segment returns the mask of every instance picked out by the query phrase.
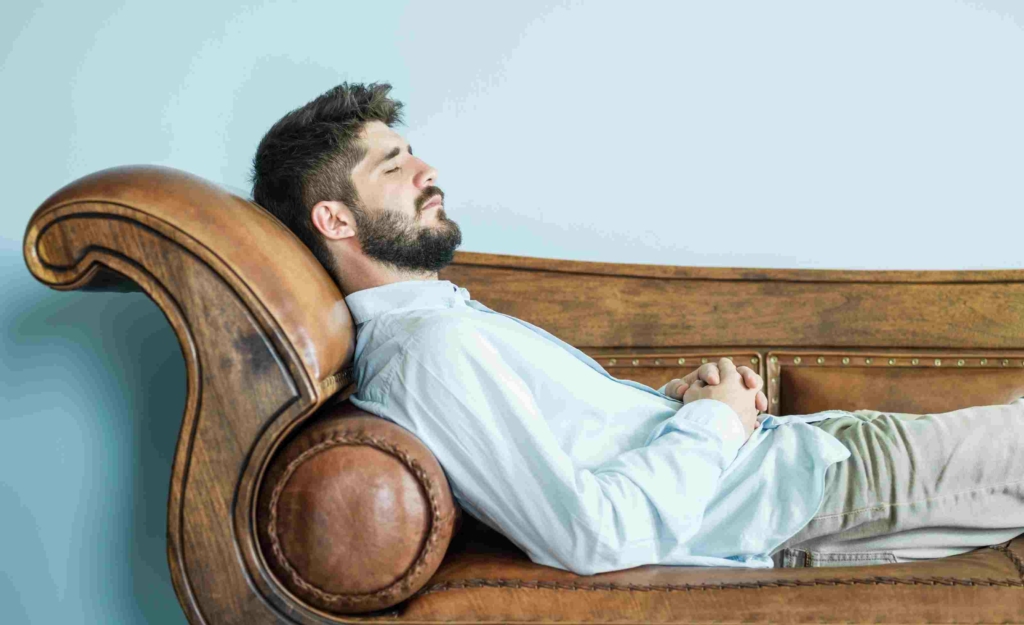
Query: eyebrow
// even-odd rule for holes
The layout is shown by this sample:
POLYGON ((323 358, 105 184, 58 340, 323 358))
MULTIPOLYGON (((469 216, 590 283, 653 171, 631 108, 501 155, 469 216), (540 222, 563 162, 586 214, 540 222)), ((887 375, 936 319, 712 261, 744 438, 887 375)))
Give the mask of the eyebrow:
MULTIPOLYGON (((398 156, 401 152, 401 147, 395 147, 390 151, 388 152, 386 156, 375 165, 374 169, 378 168, 384 163, 398 156)), ((411 155, 413 154, 411 144, 408 146, 409 154, 411 155)))

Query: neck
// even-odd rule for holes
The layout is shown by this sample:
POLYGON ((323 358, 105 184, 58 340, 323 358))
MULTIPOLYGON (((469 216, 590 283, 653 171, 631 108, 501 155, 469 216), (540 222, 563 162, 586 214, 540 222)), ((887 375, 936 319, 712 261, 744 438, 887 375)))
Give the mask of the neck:
POLYGON ((390 268, 373 261, 369 261, 365 263, 358 263, 354 268, 350 263, 341 273, 341 286, 344 295, 371 288, 388 284, 413 280, 430 280, 435 281, 439 279, 437 272, 413 271, 390 268))

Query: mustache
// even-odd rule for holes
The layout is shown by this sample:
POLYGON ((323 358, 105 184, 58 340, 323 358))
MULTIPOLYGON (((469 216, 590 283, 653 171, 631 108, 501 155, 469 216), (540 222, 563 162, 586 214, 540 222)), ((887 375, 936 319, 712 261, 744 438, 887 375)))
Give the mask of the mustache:
POLYGON ((431 187, 426 193, 419 204, 419 209, 422 209, 427 203, 431 201, 436 197, 440 196, 442 203, 444 200, 444 194, 439 188, 435 187, 431 187))

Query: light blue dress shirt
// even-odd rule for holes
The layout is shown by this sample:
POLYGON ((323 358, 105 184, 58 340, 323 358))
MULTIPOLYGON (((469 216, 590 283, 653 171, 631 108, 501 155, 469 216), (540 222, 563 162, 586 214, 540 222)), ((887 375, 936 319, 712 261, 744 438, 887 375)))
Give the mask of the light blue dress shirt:
POLYGON ((747 440, 739 416, 724 402, 704 398, 686 405, 642 383, 614 378, 589 356, 533 324, 488 309, 448 280, 399 282, 355 292, 345 298, 357 327, 354 369, 358 390, 350 399, 355 406, 391 421, 415 434, 435 455, 447 475, 454 496, 465 511, 507 537, 535 562, 585 575, 649 564, 772 568, 771 552, 810 522, 822 503, 825 470, 851 454, 838 439, 807 423, 846 413, 837 410, 797 417, 767 417, 747 440))

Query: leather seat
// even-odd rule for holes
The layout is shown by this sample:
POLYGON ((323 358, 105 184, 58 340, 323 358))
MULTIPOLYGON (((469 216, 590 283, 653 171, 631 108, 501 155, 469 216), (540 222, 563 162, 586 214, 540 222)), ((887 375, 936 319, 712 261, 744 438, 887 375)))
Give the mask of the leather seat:
MULTIPOLYGON (((875 566, 787 569, 646 566, 586 577, 533 563, 507 539, 459 510, 442 468, 422 442, 396 425, 352 407, 354 329, 340 290, 296 237, 263 209, 195 176, 168 168, 136 165, 97 172, 56 191, 32 216, 24 241, 25 262, 36 279, 58 290, 142 290, 158 304, 180 340, 189 384, 168 502, 168 561, 179 602, 192 623, 510 622, 643 623, 823 621, 862 622, 1024 622, 1024 537, 940 560, 875 566)), ((753 366, 765 379, 771 414, 805 414, 829 408, 926 413, 1009 401, 1024 394, 1024 270, 947 271, 843 271, 685 267, 585 262, 461 252, 441 274, 493 309, 528 320, 587 352, 616 376, 656 386, 723 355, 753 366)))

